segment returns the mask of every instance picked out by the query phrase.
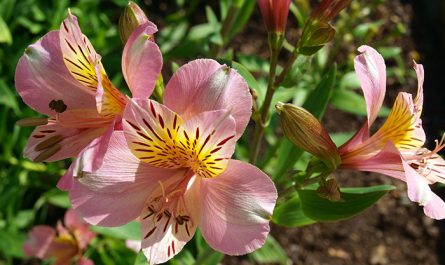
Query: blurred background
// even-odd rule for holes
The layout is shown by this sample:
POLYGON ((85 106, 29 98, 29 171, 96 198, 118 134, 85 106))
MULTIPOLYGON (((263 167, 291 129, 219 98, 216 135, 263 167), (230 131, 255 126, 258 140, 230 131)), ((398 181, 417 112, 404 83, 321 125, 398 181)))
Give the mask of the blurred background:
MULTIPOLYGON (((14 88, 14 75, 16 64, 25 49, 49 31, 58 29, 69 8, 78 17, 81 28, 101 56, 106 70, 115 85, 124 91, 128 91, 121 72, 121 56, 123 47, 117 28, 120 13, 127 4, 126 0, 101 1, 97 0, 68 1, 0 0, 0 254, 0 264, 49 264, 23 256, 22 246, 28 231, 34 226, 40 224, 55 225, 69 206, 67 195, 54 187, 70 161, 51 163, 34 163, 23 158, 22 151, 33 128, 21 128, 14 124, 19 119, 39 116, 22 102, 14 88)), ((445 2, 441 0, 418 1, 398 0, 353 0, 351 4, 333 23, 337 30, 335 40, 313 57, 303 59, 296 75, 297 81, 292 87, 277 91, 274 101, 283 101, 301 104, 328 71, 336 64, 335 88, 323 122, 337 143, 344 142, 363 123, 366 113, 363 97, 353 70, 353 59, 359 46, 365 44, 375 47, 386 59, 388 70, 388 87, 381 122, 387 114, 399 90, 415 93, 417 84, 412 66, 412 59, 425 65, 425 100, 423 123, 431 147, 445 130, 445 86, 444 64, 445 60, 445 2)), ((445 223, 432 221, 423 215, 421 208, 409 201, 405 194, 405 185, 376 174, 340 172, 338 178, 342 186, 366 186, 376 184, 391 184, 398 187, 365 212, 347 221, 289 228, 273 225, 267 249, 242 257, 225 257, 217 253, 210 253, 199 234, 171 264, 293 264, 330 265, 351 264, 434 265, 445 264, 445 223)), ((258 80, 254 84, 260 98, 264 96, 269 65, 268 60, 267 34, 255 0, 237 1, 242 3, 230 31, 222 35, 222 25, 233 1, 187 0, 172 0, 166 1, 146 0, 137 2, 159 29, 155 37, 164 55, 164 81, 166 82, 177 67, 190 60, 202 57, 210 57, 239 62, 258 80)), ((138 230, 132 226, 121 229, 95 229, 98 235, 87 253, 98 264, 142 264, 140 256, 125 247, 124 240, 137 237, 138 230)), ((277 181, 275 169, 279 166, 280 136, 277 117, 273 116, 266 133, 259 165, 277 181)), ((302 25, 316 1, 296 0, 292 5, 287 28, 285 47, 290 49, 300 35, 302 25)), ((253 131, 250 127, 237 146, 236 157, 245 160, 249 157, 249 141, 253 131)), ((445 195, 444 187, 437 187, 437 193, 445 195)), ((285 62, 287 53, 283 52, 279 61, 285 62)), ((300 160, 294 167, 299 168, 300 160)))

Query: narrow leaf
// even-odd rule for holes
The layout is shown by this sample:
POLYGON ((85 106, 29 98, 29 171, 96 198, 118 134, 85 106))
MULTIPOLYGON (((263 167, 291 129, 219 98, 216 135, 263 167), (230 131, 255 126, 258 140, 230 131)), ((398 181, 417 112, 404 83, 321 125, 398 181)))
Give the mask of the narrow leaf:
POLYGON ((358 188, 341 188, 341 200, 337 202, 330 201, 319 196, 316 191, 312 189, 300 190, 298 192, 301 200, 302 210, 308 217, 318 221, 336 221, 350 218, 350 217, 354 216, 368 208, 374 204, 384 195, 389 191, 394 189, 394 186, 388 185, 377 186, 358 188))

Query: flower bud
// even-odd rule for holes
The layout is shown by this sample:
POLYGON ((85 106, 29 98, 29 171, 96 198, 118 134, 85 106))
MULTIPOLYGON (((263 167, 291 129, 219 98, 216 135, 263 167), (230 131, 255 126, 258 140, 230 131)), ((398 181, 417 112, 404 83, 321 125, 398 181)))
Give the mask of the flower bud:
POLYGON ((313 11, 310 16, 305 25, 298 46, 299 52, 304 55, 311 55, 315 53, 327 43, 333 39, 335 35, 335 29, 329 23, 335 16, 351 2, 351 0, 323 0, 313 11))
POLYGON ((300 107, 290 104, 279 103, 275 106, 280 116, 282 129, 286 137, 294 144, 298 147, 308 152, 321 160, 329 169, 334 170, 341 162, 337 147, 333 142, 328 134, 317 119, 308 111, 300 107))
POLYGON ((137 27, 147 22, 148 22, 148 18, 143 11, 138 5, 131 1, 130 1, 127 6, 124 10, 119 19, 119 31, 122 42, 125 44, 132 33, 137 27))
POLYGON ((287 21, 290 4, 291 0, 258 0, 258 2, 262 16, 268 32, 284 33, 287 21))

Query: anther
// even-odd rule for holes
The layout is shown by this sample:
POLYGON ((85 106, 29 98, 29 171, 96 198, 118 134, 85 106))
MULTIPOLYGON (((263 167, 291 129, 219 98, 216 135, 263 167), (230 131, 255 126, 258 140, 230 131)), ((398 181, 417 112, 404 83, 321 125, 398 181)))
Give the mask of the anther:
POLYGON ((61 145, 56 144, 51 147, 50 147, 38 155, 33 161, 36 162, 42 162, 52 156, 56 153, 61 149, 61 145))
POLYGON ((21 127, 27 127, 34 126, 47 125, 48 123, 48 118, 26 118, 17 121, 16 124, 17 125, 21 127))
POLYGON ((35 146, 35 151, 41 151, 50 147, 55 144, 56 144, 62 141, 63 140, 63 136, 61 135, 55 135, 43 141, 35 146))

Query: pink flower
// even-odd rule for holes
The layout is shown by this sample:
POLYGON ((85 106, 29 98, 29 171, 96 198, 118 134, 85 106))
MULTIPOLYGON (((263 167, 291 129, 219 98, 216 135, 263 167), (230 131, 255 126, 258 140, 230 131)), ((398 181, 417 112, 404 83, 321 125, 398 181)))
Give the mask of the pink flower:
POLYGON ((289 8, 291 0, 258 0, 258 4, 265 24, 268 32, 275 32, 284 33, 288 17, 289 8))
MULTIPOLYGON (((24 151, 25 156, 36 162, 53 161, 78 156, 82 150, 95 158, 83 161, 93 168, 100 166, 103 151, 113 130, 120 127, 122 113, 127 102, 126 98, 110 81, 102 65, 100 56, 96 52, 87 38, 82 33, 77 22, 77 18, 70 13, 61 25, 60 30, 49 32, 41 39, 26 49, 17 66, 15 80, 17 90, 25 103, 35 110, 49 117, 42 125, 41 119, 34 125, 38 125, 29 139, 24 151)), ((134 97, 139 98, 148 98, 154 89, 154 85, 162 67, 162 57, 158 46, 149 39, 157 30, 156 26, 151 22, 147 22, 136 29, 129 39, 123 51, 122 64, 123 75, 134 97)), ((69 189, 69 180, 59 185, 69 189)))
POLYGON ((423 101, 423 87, 424 73, 423 66, 415 63, 414 67, 418 78, 418 87, 417 96, 413 99, 412 95, 404 92, 400 92, 384 125, 371 136, 369 129, 375 120, 382 105, 386 87, 386 77, 385 64, 381 55, 371 47, 363 46, 358 49, 363 53, 355 58, 355 66, 366 100, 368 116, 366 123, 349 141, 338 149, 342 160, 341 168, 383 173, 406 182, 408 187, 408 195, 411 200, 423 206, 426 215, 435 219, 445 219, 445 204, 428 186, 437 182, 445 183, 445 162, 437 153, 444 147, 443 140, 436 142, 436 148, 432 151, 423 147, 426 138, 422 125, 421 116, 423 101))
POLYGON ((88 224, 84 223, 73 210, 68 210, 65 214, 64 221, 64 225, 59 222, 56 230, 52 227, 44 225, 40 225, 35 227, 29 232, 28 237, 23 246, 23 248, 25 255, 42 259, 54 258, 55 265, 59 264, 60 265, 71 264, 72 261, 77 261, 77 264, 82 265, 93 265, 92 261, 82 256, 91 240, 95 237, 95 234, 89 230, 88 224))
POLYGON ((85 172, 75 182, 70 197, 74 208, 81 213, 85 220, 92 224, 106 226, 120 226, 138 217, 141 223, 142 235, 141 248, 151 264, 166 262, 179 252, 192 237, 199 226, 210 247, 227 254, 240 255, 253 251, 263 245, 269 231, 269 222, 277 197, 276 189, 268 176, 257 168, 244 162, 230 159, 234 151, 236 142, 245 129, 250 117, 252 102, 246 83, 239 74, 235 71, 212 60, 195 60, 179 68, 166 87, 163 106, 155 101, 141 99, 131 100, 125 110, 123 120, 123 132, 114 132, 104 157, 103 166, 95 172, 85 172))

